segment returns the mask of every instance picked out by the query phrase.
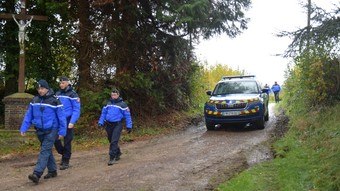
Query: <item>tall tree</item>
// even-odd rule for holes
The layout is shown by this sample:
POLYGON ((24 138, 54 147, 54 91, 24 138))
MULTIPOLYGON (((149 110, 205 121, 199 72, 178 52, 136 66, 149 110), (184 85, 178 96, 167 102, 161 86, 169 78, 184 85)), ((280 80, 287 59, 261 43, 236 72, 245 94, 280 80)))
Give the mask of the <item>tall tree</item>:
MULTIPOLYGON (((18 57, 19 47, 16 38, 17 25, 13 22, 8 22, 2 21, 0 24, 0 50, 2 59, 5 64, 4 72, 5 84, 5 95, 9 95, 13 93, 17 92, 18 82, 17 83, 18 75, 18 67, 19 69, 18 62, 19 62, 18 57)), ((6 13, 15 13, 14 1, 0 1, 0 11, 6 13)))
MULTIPOLYGON (((184 108, 188 102, 190 94, 189 83, 190 76, 196 68, 194 63, 191 44, 193 40, 198 40, 201 35, 205 38, 209 38, 217 34, 225 33, 231 37, 234 37, 246 28, 247 19, 244 18, 244 12, 251 2, 247 0, 212 1, 206 0, 190 0, 185 1, 167 0, 157 0, 152 1, 140 0, 122 1, 115 0, 111 1, 94 1, 93 4, 96 19, 104 21, 101 24, 97 23, 99 34, 107 40, 102 45, 102 52, 105 52, 105 57, 112 60, 106 62, 102 59, 100 64, 106 63, 108 67, 104 67, 114 78, 110 84, 122 88, 124 92, 129 98, 139 98, 129 100, 137 104, 141 101, 147 105, 146 110, 153 110, 152 107, 159 108, 184 108), (167 101, 168 97, 176 98, 171 103, 167 101), (107 70, 110 62, 113 70, 107 70)), ((105 81, 108 82, 106 77, 105 81)))
POLYGON ((74 41, 77 52, 76 60, 77 60, 79 80, 78 85, 80 91, 83 89, 91 89, 93 86, 93 82, 91 74, 91 65, 93 62, 93 54, 91 34, 93 33, 92 21, 90 20, 91 16, 91 5, 93 1, 71 0, 71 5, 70 7, 73 12, 72 17, 73 15, 73 22, 78 23, 76 36, 76 40, 74 41))
POLYGON ((301 103, 303 103, 308 107, 318 106, 328 104, 333 104, 335 100, 340 100, 340 66, 339 61, 340 43, 339 34, 340 28, 339 7, 335 7, 333 11, 327 12, 324 10, 313 5, 308 4, 308 16, 309 20, 307 26, 296 31, 290 32, 283 32, 278 36, 289 36, 293 38, 293 41, 290 45, 285 53, 285 56, 289 56, 294 58, 295 62, 294 68, 289 71, 290 75, 286 85, 290 92, 287 95, 293 100, 297 100, 301 103))
POLYGON ((286 51, 284 56, 288 56, 294 57, 307 50, 310 45, 316 48, 320 48, 330 52, 331 53, 336 56, 336 55, 340 50, 339 43, 340 17, 338 16, 340 12, 340 7, 335 7, 333 11, 328 12, 323 9, 316 6, 307 5, 308 10, 308 15, 309 20, 307 26, 298 30, 292 32, 286 31, 281 32, 278 36, 287 36, 292 38, 293 40, 286 51))
POLYGON ((34 24, 28 32, 31 40, 28 46, 27 76, 32 80, 42 76, 53 82, 57 76, 73 69, 78 70, 78 86, 81 90, 91 90, 107 88, 114 86, 121 89, 123 96, 128 96, 131 107, 156 113, 172 109, 184 109, 189 103, 191 91, 190 80, 198 67, 194 59, 192 43, 197 42, 201 36, 207 38, 224 33, 233 38, 246 28, 247 20, 244 16, 244 12, 250 4, 250 0, 226 0, 222 1, 200 0, 123 0, 91 0, 87 1, 75 0, 62 0, 57 2, 50 0, 31 0, 32 4, 28 9, 33 13, 41 13, 48 16, 51 20, 48 24, 34 24))

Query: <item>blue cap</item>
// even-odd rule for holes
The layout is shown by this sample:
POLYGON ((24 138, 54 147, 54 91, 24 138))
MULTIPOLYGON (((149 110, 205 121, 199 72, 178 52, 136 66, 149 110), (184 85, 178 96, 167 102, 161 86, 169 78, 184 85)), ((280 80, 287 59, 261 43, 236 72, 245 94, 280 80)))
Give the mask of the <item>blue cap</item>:
POLYGON ((61 76, 59 79, 60 82, 65 81, 70 81, 68 80, 70 79, 65 76, 61 76))
POLYGON ((38 87, 42 87, 48 89, 49 89, 49 86, 46 80, 42 79, 38 81, 38 87))

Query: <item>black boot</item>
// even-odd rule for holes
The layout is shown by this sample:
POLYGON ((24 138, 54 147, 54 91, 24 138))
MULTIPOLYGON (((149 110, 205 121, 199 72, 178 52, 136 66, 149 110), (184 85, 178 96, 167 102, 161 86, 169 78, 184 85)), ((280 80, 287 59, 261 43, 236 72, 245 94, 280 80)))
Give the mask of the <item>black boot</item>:
POLYGON ((60 166, 60 170, 65 170, 69 168, 69 163, 64 163, 60 166))
POLYGON ((57 171, 53 171, 55 172, 49 172, 44 176, 44 180, 45 179, 53 178, 57 176, 57 171))
POLYGON ((37 184, 38 184, 40 177, 37 176, 37 175, 33 173, 34 174, 30 174, 28 177, 31 181, 37 184))
POLYGON ((122 153, 120 152, 115 158, 116 161, 120 160, 120 157, 122 153))
POLYGON ((116 158, 114 156, 110 156, 110 158, 108 162, 108 166, 109 166, 113 165, 116 161, 116 158))
POLYGON ((63 159, 62 162, 61 167, 60 165, 60 170, 65 170, 69 168, 69 159, 63 159))

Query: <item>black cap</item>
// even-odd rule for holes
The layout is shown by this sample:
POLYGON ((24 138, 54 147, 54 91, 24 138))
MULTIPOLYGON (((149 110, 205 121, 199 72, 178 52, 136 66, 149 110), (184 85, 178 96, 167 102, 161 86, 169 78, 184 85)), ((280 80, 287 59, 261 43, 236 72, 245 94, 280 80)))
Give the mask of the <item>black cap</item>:
POLYGON ((48 89, 49 89, 49 86, 46 80, 42 79, 38 81, 38 87, 42 87, 48 89))
POLYGON ((61 76, 59 79, 60 82, 65 81, 69 81, 69 79, 65 76, 61 76))
POLYGON ((118 89, 114 89, 113 88, 112 93, 116 93, 119 94, 119 90, 118 89))

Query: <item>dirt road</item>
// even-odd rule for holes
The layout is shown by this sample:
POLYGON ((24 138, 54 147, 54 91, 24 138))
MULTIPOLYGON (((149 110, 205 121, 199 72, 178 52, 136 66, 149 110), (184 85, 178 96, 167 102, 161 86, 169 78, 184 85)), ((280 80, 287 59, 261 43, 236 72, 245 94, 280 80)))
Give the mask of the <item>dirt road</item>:
POLYGON ((68 170, 58 171, 58 177, 47 180, 41 179, 38 186, 28 180, 27 175, 31 173, 34 167, 36 157, 29 157, 14 161, 13 160, 0 163, 0 190, 55 190, 77 190, 81 191, 104 190, 148 190, 152 191, 177 190, 209 190, 228 177, 252 164, 260 161, 267 160, 271 158, 269 149, 261 144, 270 138, 275 128, 276 118, 273 113, 273 105, 270 105, 270 119, 266 124, 265 130, 253 130, 247 129, 239 130, 232 128, 228 128, 215 131, 206 131, 204 124, 189 127, 184 131, 152 140, 128 143, 121 146, 123 154, 120 161, 112 166, 107 166, 108 154, 107 147, 99 148, 95 150, 74 153, 71 162, 72 167, 68 170))

